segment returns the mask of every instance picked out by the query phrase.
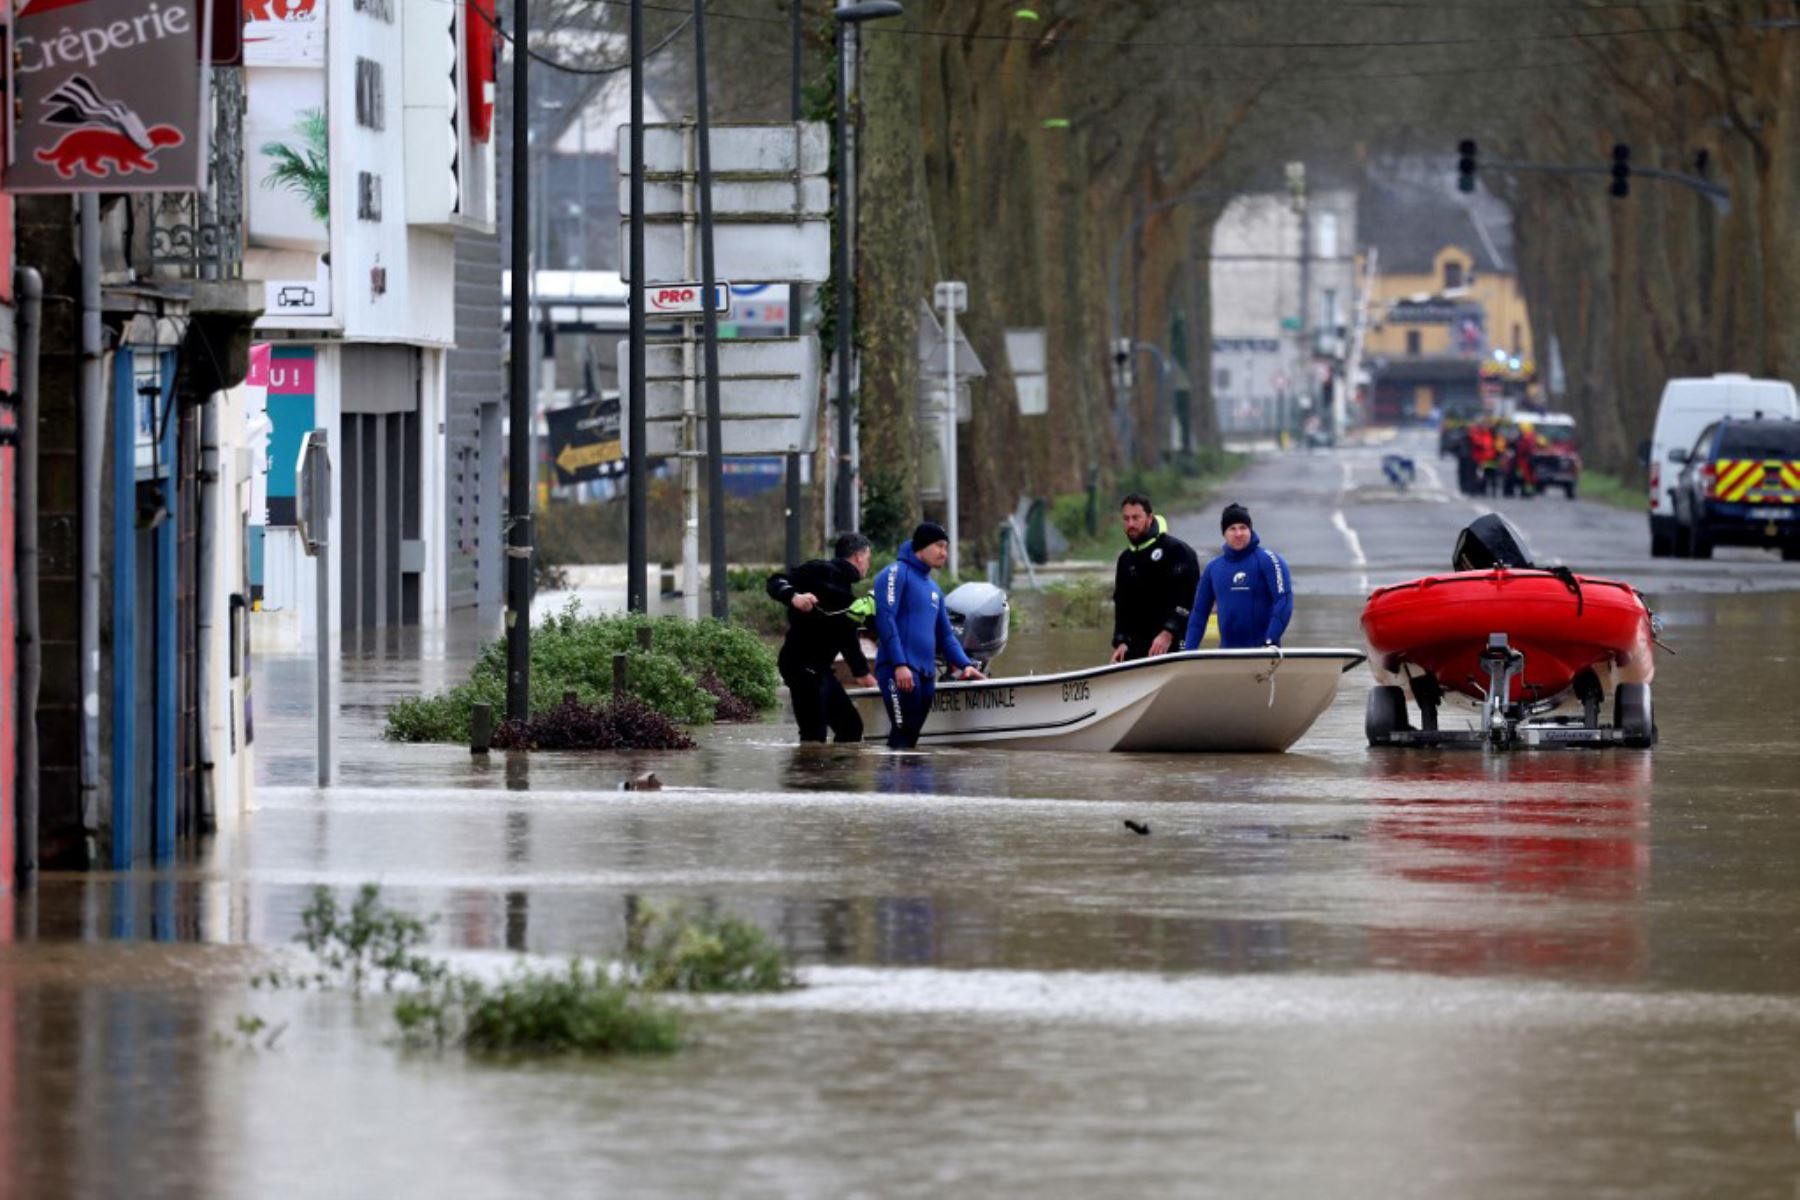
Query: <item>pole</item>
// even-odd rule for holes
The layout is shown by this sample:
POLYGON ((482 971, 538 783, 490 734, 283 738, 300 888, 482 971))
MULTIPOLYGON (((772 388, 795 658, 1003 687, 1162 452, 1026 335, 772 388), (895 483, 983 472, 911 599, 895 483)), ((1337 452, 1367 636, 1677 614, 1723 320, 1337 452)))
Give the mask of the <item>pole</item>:
MULTIPOLYGON (((682 317, 683 413, 680 461, 683 515, 683 577, 682 588, 684 613, 688 620, 699 619, 699 449, 696 351, 694 320, 690 317, 682 317)), ((695 212, 697 203, 695 180, 697 172, 694 127, 690 120, 683 128, 683 280, 693 280, 696 270, 695 212)))
POLYGON ((704 324, 706 452, 711 613, 716 620, 727 620, 729 605, 722 466, 724 452, 720 405, 717 321, 710 152, 704 0, 693 0, 697 87, 699 167, 700 242, 704 324))
MULTIPOLYGON (((784 476, 786 533, 785 538, 785 563, 798 564, 801 558, 801 455, 791 451, 786 457, 784 476)), ((803 116, 802 103, 801 72, 802 65, 801 6, 799 0, 790 0, 790 118, 797 126, 803 116)), ((790 282, 787 330, 790 336, 798 336, 801 332, 800 284, 790 282)))
POLYGON ((332 771, 331 734, 333 712, 330 671, 330 576, 329 525, 331 502, 331 472, 328 445, 328 430, 314 430, 311 460, 314 464, 312 492, 316 505, 315 513, 317 524, 315 626, 317 690, 316 749, 319 787, 330 785, 332 771))
POLYGON ((647 613, 647 460, 645 408, 645 325, 644 296, 647 274, 645 263, 643 153, 643 25, 642 0, 630 0, 630 183, 629 254, 630 258, 628 384, 627 416, 630 446, 628 468, 628 609, 635 613, 647 613))
MULTIPOLYGON (((80 366, 79 385, 82 449, 80 664, 82 696, 80 778, 82 822, 91 832, 99 821, 99 694, 101 563, 101 509, 106 436, 105 362, 101 320, 99 203, 95 193, 83 193, 78 200, 80 264, 80 366)), ((130 866, 130 845, 115 846, 114 866, 130 866)))
POLYGON ((1306 408, 1307 413, 1316 412, 1312 345, 1308 335, 1312 311, 1311 296, 1311 223, 1309 210, 1303 193, 1299 213, 1301 226, 1299 340, 1300 344, 1299 369, 1301 373, 1300 388, 1301 394, 1308 402, 1306 408))
POLYGON ((531 341, 530 118, 528 0, 514 0, 512 193, 511 202, 511 299, 509 419, 509 532, 507 548, 508 580, 506 622, 507 648, 507 718, 524 721, 529 715, 531 553, 533 542, 531 519, 532 464, 530 460, 531 408, 530 375, 533 352, 531 341))
POLYGON ((945 419, 946 436, 945 459, 946 526, 949 537, 948 575, 953 582, 959 573, 958 482, 958 411, 956 384, 956 341, 957 283, 945 287, 946 335, 946 360, 945 389, 947 409, 945 419))
POLYGON ((846 50, 848 38, 845 22, 836 23, 837 79, 835 114, 835 137, 838 171, 837 238, 837 260, 835 268, 836 316, 835 342, 838 371, 837 410, 837 442, 834 459, 833 532, 848 532, 854 528, 854 478, 852 469, 851 356, 852 290, 850 244, 853 234, 848 201, 851 169, 847 140, 848 74, 846 50))
POLYGON ((38 468, 39 464, 39 358, 43 287, 40 273, 31 267, 17 271, 19 408, 18 413, 16 528, 19 666, 17 719, 18 737, 17 811, 14 882, 29 885, 37 871, 40 797, 37 710, 41 676, 41 624, 39 594, 38 468))

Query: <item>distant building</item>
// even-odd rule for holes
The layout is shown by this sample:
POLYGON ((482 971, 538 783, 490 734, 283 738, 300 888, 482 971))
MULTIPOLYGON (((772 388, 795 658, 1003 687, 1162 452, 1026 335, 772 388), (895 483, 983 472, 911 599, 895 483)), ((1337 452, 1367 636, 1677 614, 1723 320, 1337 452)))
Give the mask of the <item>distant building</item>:
POLYGON ((1497 407, 1503 398, 1524 399, 1535 384, 1535 359, 1527 304, 1519 288, 1512 258, 1512 218, 1505 204, 1484 192, 1458 194, 1447 171, 1436 165, 1408 160, 1371 171, 1361 191, 1362 239, 1374 254, 1365 352, 1372 381, 1368 419, 1386 423, 1427 418, 1434 410, 1458 417, 1497 407))
POLYGON ((1336 403, 1348 393, 1346 374, 1357 295, 1357 194, 1353 189, 1327 186, 1310 193, 1300 211, 1287 192, 1256 193, 1235 198, 1213 228, 1210 269, 1214 399, 1224 435, 1263 434, 1331 426, 1336 403))

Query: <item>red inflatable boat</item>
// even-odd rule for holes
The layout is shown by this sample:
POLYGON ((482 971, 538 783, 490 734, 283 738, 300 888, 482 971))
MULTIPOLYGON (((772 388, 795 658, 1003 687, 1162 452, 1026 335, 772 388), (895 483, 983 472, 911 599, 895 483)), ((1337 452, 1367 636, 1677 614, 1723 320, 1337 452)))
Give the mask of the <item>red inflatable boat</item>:
POLYGON ((1505 675, 1505 702, 1540 709, 1574 689, 1583 670, 1592 669, 1598 682, 1609 690, 1621 683, 1648 684, 1654 672, 1651 612, 1635 589, 1622 582, 1559 571, 1497 568, 1431 576, 1375 590, 1361 616, 1373 666, 1382 683, 1398 683, 1424 672, 1435 678, 1441 690, 1484 700, 1489 683, 1490 639, 1500 634, 1523 661, 1505 675))

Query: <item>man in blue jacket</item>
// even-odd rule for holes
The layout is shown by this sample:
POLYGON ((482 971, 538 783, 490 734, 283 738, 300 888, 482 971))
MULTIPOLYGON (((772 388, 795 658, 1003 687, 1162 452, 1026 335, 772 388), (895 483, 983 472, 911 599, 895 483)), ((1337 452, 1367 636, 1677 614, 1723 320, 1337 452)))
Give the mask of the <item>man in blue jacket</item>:
POLYGON ((1293 613, 1292 580, 1286 562, 1277 553, 1262 546, 1253 528, 1249 511, 1235 502, 1225 507, 1220 521, 1225 538, 1223 553, 1209 562, 1201 574, 1183 643, 1185 651, 1197 648, 1216 602, 1218 610, 1221 649, 1234 649, 1278 645, 1293 613))
POLYGON ((875 674, 890 719, 889 748, 908 749, 915 747, 935 694, 936 661, 940 653, 962 679, 986 678, 969 660, 952 629, 939 587, 930 579, 930 571, 944 567, 948 559, 948 534, 939 524, 927 521, 916 527, 912 539, 899 547, 897 561, 876 575, 874 587, 878 649, 875 674))

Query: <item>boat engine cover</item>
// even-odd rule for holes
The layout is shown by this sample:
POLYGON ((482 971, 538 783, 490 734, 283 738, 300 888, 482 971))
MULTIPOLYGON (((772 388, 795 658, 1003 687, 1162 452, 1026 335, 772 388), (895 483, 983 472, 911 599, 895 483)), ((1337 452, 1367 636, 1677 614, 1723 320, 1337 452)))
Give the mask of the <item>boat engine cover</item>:
POLYGON ((1460 532, 1453 552, 1452 567, 1456 571, 1489 570, 1496 568, 1527 569, 1534 567, 1532 555, 1524 534, 1498 513, 1489 513, 1478 518, 1460 532))
POLYGON ((965 652, 980 665, 1000 655, 1008 639, 1010 606, 1005 592, 996 585, 983 582, 969 582, 961 585, 949 593, 944 602, 950 622, 965 652))

